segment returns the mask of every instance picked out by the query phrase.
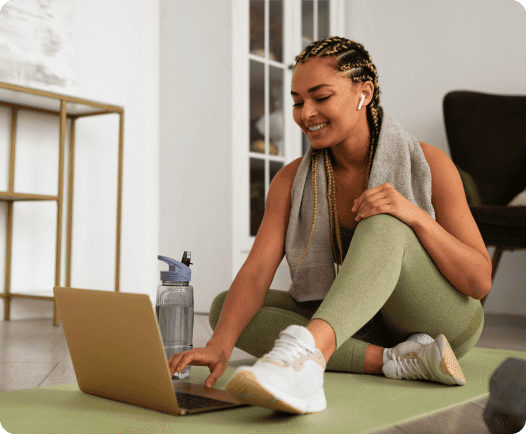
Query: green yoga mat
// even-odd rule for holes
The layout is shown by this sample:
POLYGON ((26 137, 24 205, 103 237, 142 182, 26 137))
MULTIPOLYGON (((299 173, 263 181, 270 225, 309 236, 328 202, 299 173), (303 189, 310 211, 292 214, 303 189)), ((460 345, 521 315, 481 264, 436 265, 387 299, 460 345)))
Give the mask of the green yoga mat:
MULTIPOLYGON (((178 417, 173 416, 85 394, 80 391, 76 383, 57 386, 0 393, 0 422, 6 431, 13 434, 66 433, 175 433, 209 434, 258 432, 339 433, 371 433, 437 413, 489 395, 489 379, 498 366, 509 357, 526 358, 526 352, 474 348, 460 362, 467 381, 466 386, 450 386, 424 381, 391 380, 382 375, 368 375, 326 372, 324 385, 328 408, 323 412, 307 415, 293 415, 253 406, 178 417)), ((203 384, 209 372, 207 367, 192 367, 192 382, 203 384)), ((231 365, 214 387, 224 389, 235 367, 231 365)))

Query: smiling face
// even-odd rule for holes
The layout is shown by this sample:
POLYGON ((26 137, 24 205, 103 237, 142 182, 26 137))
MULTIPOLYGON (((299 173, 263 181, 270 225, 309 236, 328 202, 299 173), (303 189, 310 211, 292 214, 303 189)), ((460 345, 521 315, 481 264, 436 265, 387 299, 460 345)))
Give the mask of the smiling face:
POLYGON ((312 58, 303 63, 298 63, 293 73, 291 93, 294 102, 293 113, 294 120, 309 138, 314 149, 321 149, 342 144, 346 148, 353 142, 365 142, 368 146, 369 138, 369 131, 366 114, 366 106, 371 101, 373 85, 369 82, 361 83, 354 83, 342 73, 333 68, 337 60, 333 57, 312 58), (362 93, 366 94, 361 110, 358 110, 362 93))

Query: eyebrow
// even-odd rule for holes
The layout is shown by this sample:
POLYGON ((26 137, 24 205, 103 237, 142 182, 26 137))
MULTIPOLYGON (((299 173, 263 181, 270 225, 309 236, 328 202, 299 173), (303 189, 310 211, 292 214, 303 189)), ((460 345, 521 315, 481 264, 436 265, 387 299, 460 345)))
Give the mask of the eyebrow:
MULTIPOLYGON (((321 84, 319 85, 318 85, 309 89, 308 92, 310 93, 314 92, 319 89, 327 86, 332 87, 331 85, 327 84, 321 84)), ((293 95, 298 96, 299 94, 293 91, 291 91, 291 95, 293 95)))

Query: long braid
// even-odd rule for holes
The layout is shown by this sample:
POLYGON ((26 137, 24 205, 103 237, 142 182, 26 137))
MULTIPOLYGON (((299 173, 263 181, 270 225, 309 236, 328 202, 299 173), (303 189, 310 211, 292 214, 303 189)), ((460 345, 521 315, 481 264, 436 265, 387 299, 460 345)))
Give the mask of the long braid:
POLYGON ((331 242, 333 249, 334 256, 338 265, 342 263, 343 259, 342 254, 343 250, 341 242, 341 239, 337 214, 337 207, 335 197, 335 183, 332 165, 330 159, 328 148, 324 150, 325 161, 325 165, 328 182, 330 189, 328 194, 329 196, 330 220, 331 224, 331 242), (333 231, 335 231, 337 240, 338 250, 338 254, 333 241, 333 231))
MULTIPOLYGON (((331 56, 336 58, 335 70, 343 72, 355 83, 367 81, 372 81, 374 86, 373 98, 367 107, 367 117, 371 140, 369 148, 369 158, 366 175, 366 187, 368 184, 372 163, 378 141, 383 115, 383 111, 380 105, 380 93, 377 70, 372 61, 371 57, 362 44, 341 37, 330 37, 323 40, 313 42, 306 47, 302 53, 295 58, 296 64, 305 62, 310 58, 331 56)), ((342 264, 343 256, 336 204, 335 185, 333 169, 328 149, 325 149, 324 158, 327 177, 329 207, 331 231, 331 242, 334 258, 338 266, 342 264), (336 234, 338 253, 333 241, 335 231, 336 234)), ((315 224, 317 208, 317 150, 313 149, 312 166, 314 205, 313 221, 306 248, 298 264, 297 270, 310 245, 315 224)))
MULTIPOLYGON (((334 179, 329 176, 327 172, 328 163, 327 162, 327 150, 324 150, 324 162, 326 170, 327 186, 328 187, 327 192, 329 198, 333 196, 334 186, 334 179)), ((334 221, 332 217, 334 214, 334 203, 329 199, 329 210, 331 234, 333 234, 334 228, 334 221)), ((334 245, 332 237, 331 238, 331 243, 333 251, 334 257, 336 258, 338 257, 336 249, 334 245)))

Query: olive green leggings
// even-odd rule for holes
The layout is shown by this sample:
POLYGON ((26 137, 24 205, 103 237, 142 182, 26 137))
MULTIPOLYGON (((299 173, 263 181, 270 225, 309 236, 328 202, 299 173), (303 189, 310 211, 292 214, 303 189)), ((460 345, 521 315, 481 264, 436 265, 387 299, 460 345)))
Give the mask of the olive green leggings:
MULTIPOLYGON (((311 318, 324 319, 335 330, 337 346, 327 365, 327 370, 357 373, 364 373, 366 347, 370 344, 390 348, 406 340, 412 333, 423 332, 435 338, 440 334, 445 335, 459 360, 477 343, 483 328, 484 314, 481 302, 461 293, 443 276, 411 228, 390 214, 378 214, 362 220, 358 224, 341 268, 324 300, 297 302, 288 292, 269 289, 262 307, 249 323, 236 342, 236 347, 258 358, 271 350, 281 331, 292 324, 306 326, 311 318)), ((223 292, 216 297, 211 306, 209 319, 211 327, 215 330, 227 292, 223 292)))

